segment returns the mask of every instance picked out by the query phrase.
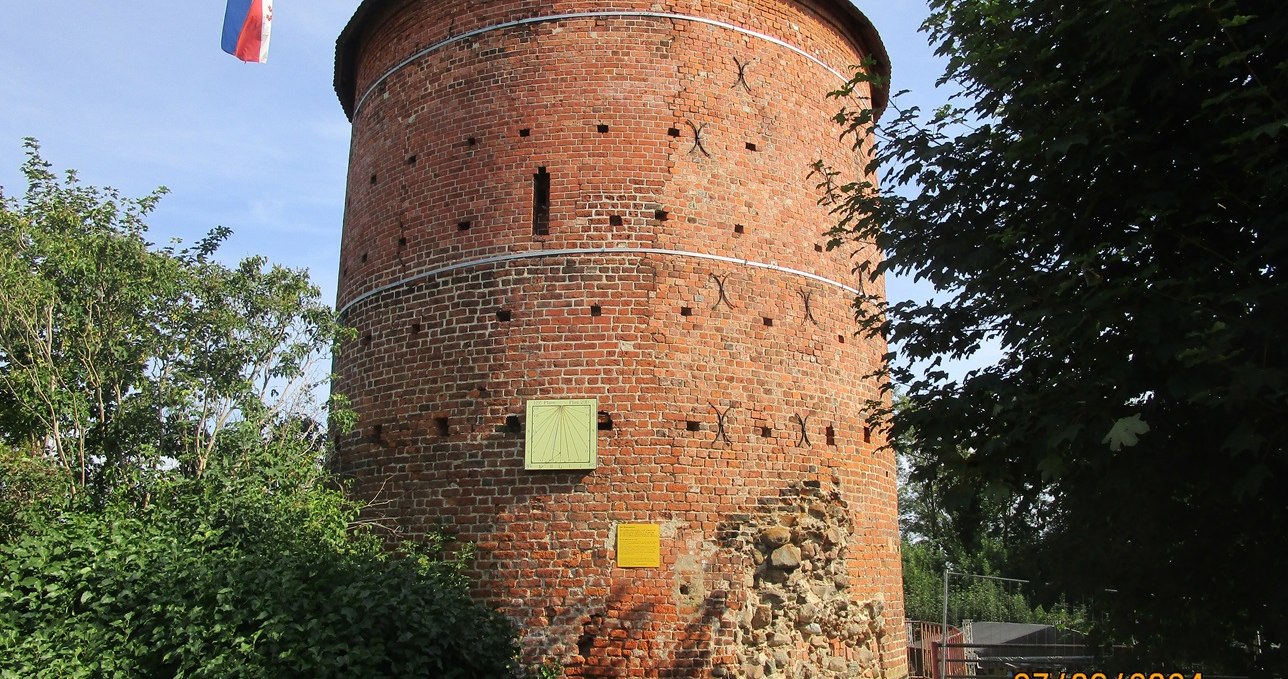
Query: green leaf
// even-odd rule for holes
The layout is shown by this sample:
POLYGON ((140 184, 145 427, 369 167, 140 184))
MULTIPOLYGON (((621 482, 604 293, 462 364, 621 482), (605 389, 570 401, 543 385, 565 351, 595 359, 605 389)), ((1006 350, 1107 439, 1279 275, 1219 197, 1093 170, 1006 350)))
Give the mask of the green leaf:
POLYGON ((1101 442, 1108 444, 1111 450, 1118 451, 1123 448, 1135 446, 1139 442, 1139 437, 1151 430, 1148 423, 1143 420, 1139 413, 1131 416, 1117 420, 1101 442))
POLYGON ((1043 457, 1038 466, 1040 472, 1044 481, 1048 481, 1059 478, 1065 471, 1065 463, 1063 458, 1058 455, 1048 455, 1043 457))

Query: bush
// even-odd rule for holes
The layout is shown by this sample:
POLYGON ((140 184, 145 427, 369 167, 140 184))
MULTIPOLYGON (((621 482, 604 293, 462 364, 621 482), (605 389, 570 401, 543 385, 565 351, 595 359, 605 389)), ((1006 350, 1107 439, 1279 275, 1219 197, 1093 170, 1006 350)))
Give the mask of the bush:
POLYGON ((31 528, 0 551, 0 676, 275 677, 503 677, 515 674, 515 632, 504 618, 470 600, 460 558, 446 558, 433 544, 421 554, 389 554, 369 532, 351 532, 357 509, 337 491, 322 486, 310 460, 298 459, 295 479, 285 463, 242 476, 222 470, 198 480, 183 479, 163 484, 142 508, 133 501, 115 500, 100 508, 64 507, 29 520, 31 528))

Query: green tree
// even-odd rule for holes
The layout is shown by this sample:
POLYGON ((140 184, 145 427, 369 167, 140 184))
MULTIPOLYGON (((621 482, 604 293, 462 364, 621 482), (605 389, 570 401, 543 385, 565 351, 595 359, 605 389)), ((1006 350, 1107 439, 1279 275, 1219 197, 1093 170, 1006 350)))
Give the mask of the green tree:
MULTIPOLYGON (((897 110, 877 125, 872 111, 844 111, 837 117, 862 139, 876 126, 874 161, 886 171, 882 187, 817 168, 839 219, 834 241, 876 242, 887 258, 864 273, 898 272, 928 281, 940 293, 938 304, 858 299, 860 320, 902 349, 892 380, 907 387, 908 408, 893 421, 893 436, 914 430, 929 460, 917 470, 926 477, 944 471, 957 487, 1047 507, 1018 517, 1030 525, 1036 565, 1071 598, 1096 601, 1109 631, 1175 663, 1188 659, 1283 674, 1288 643, 1288 588, 1281 586, 1280 536, 1288 529, 1288 406, 1285 263, 1288 235, 1288 159, 1283 142, 1288 120, 1288 6, 1268 0, 933 0, 925 29, 949 65, 943 79, 960 89, 955 101, 932 114, 897 110), (1001 347, 1002 359, 955 378, 935 361, 970 356, 990 341, 1001 347)), ((861 73, 847 90, 871 78, 861 73)))
POLYGON ((283 418, 316 415, 311 398, 327 374, 314 368, 343 331, 305 272, 267 265, 263 258, 252 256, 231 269, 211 258, 229 231, 220 227, 190 248, 156 247, 147 241, 145 219, 165 192, 162 188, 141 199, 124 198, 115 190, 81 185, 72 171, 60 179, 40 156, 36 142, 29 139, 23 172, 29 185, 22 199, 0 197, 0 440, 35 457, 51 456, 74 492, 98 494, 169 465, 178 465, 188 476, 199 477, 208 465, 220 432, 234 422, 268 433, 283 418))
POLYGON ((948 610, 950 625, 958 625, 964 620, 1023 623, 1041 623, 1085 633, 1089 625, 1084 608, 1070 605, 1058 598, 1043 602, 1040 598, 1043 592, 1031 583, 1021 583, 969 577, 975 575, 1013 578, 1017 573, 1010 569, 1004 570, 997 568, 1011 566, 1005 547, 991 539, 987 539, 973 551, 950 554, 939 546, 927 541, 912 542, 905 540, 901 546, 906 618, 910 620, 940 622, 943 615, 943 577, 945 568, 961 575, 950 578, 948 610))
MULTIPOLYGON (((1039 575, 1026 559, 1026 547, 1035 540, 1027 517, 1036 509, 1015 496, 986 496, 974 488, 960 486, 952 476, 936 472, 932 459, 919 448, 915 432, 906 429, 892 444, 897 455, 899 478, 899 502, 905 608, 908 619, 940 622, 943 614, 943 579, 945 570, 964 575, 951 579, 949 594, 949 624, 958 624, 962 620, 1039 623, 1050 624, 1085 632, 1088 628, 1084 607, 1069 605, 1059 593, 1032 583, 1024 584, 968 576, 973 575, 1025 580, 1039 575)), ((896 397, 894 405, 896 417, 907 405, 906 400, 896 397)))
MULTIPOLYGON (((220 228, 191 248, 157 247, 147 241, 144 220, 163 191, 130 200, 109 189, 80 186, 72 172, 59 179, 28 139, 27 192, 21 200, 0 197, 0 677, 282 677, 505 677, 517 674, 515 630, 498 614, 472 601, 463 572, 470 552, 438 537, 391 552, 321 466, 328 444, 311 397, 320 377, 311 366, 346 335, 305 274, 250 258, 231 268, 211 259, 228 232, 220 228)), ((331 423, 342 428, 351 414, 333 408, 331 423)))

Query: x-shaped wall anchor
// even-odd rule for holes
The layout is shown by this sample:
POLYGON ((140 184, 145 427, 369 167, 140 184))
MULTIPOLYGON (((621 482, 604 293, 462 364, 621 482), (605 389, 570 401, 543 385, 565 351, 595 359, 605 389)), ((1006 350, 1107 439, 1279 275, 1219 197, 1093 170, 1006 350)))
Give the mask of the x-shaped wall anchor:
POLYGON ((807 425, 809 416, 801 417, 798 413, 793 416, 800 427, 800 438, 797 443, 797 447, 812 447, 812 444, 809 439, 807 429, 807 425))
POLYGON ((713 404, 709 402, 709 405, 715 410, 717 417, 717 430, 716 435, 713 441, 722 440, 726 443, 732 443, 726 432, 727 415, 732 410, 733 406, 726 408, 723 412, 713 404))
POLYGON ((749 93, 751 89, 745 78, 746 74, 746 69, 750 66, 752 62, 743 63, 736 57, 732 57, 738 69, 737 78, 732 88, 737 88, 740 84, 749 93))
POLYGON ((709 157, 712 155, 704 148, 702 137, 702 133, 705 128, 705 124, 698 125, 686 120, 686 124, 691 128, 694 136, 694 144, 690 151, 701 151, 705 156, 709 157))
POLYGON ((731 303, 726 295, 725 282, 725 277, 718 276, 713 273, 710 276, 716 283, 718 287, 718 299, 712 308, 716 309, 722 301, 727 307, 731 309, 735 308, 731 303))
POLYGON ((817 325, 818 323, 812 312, 811 302, 812 296, 812 292, 804 290, 799 290, 798 293, 803 301, 805 313, 805 317, 817 325))

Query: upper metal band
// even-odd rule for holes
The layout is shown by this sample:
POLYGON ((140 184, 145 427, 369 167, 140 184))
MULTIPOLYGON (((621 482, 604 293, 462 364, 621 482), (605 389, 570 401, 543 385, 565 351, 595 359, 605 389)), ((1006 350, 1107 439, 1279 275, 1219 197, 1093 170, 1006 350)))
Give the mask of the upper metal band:
POLYGON ((843 82, 848 82, 850 78, 801 48, 769 35, 717 20, 674 13, 633 11, 606 11, 602 12, 585 12, 558 14, 533 17, 487 26, 445 39, 414 53, 385 72, 366 89, 354 107, 353 118, 358 115, 369 96, 387 79, 413 61, 449 45, 491 32, 525 25, 570 19, 599 18, 652 18, 694 22, 730 30, 775 44, 798 54, 820 66, 843 82))
POLYGON ((374 289, 360 295, 339 309, 338 314, 344 314, 361 302, 399 287, 454 271, 468 268, 523 259, 593 254, 600 255, 625 254, 652 254, 690 257, 730 263, 780 272, 803 277, 842 289, 852 294, 861 294, 861 291, 845 284, 816 274, 773 264, 718 255, 680 250, 653 248, 585 248, 538 250, 465 260, 426 271, 374 289))

